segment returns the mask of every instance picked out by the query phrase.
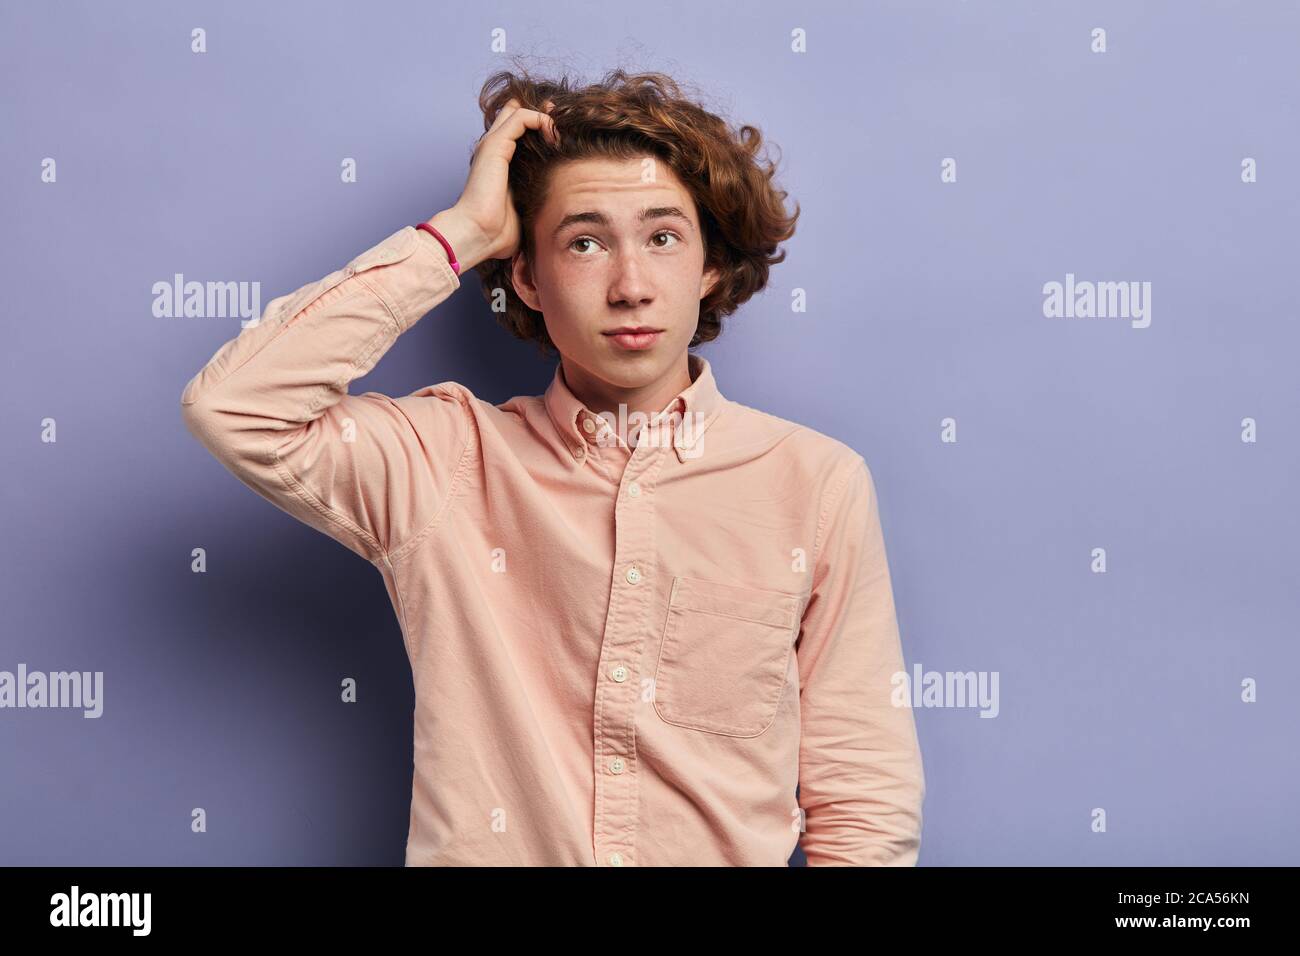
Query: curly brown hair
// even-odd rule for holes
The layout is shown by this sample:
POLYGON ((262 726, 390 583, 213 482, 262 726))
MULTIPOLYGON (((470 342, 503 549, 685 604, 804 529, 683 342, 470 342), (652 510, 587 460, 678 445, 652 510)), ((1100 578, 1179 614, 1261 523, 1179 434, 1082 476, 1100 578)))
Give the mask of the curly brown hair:
MULTIPOLYGON (((522 252, 530 260, 534 252, 533 225, 545 201, 549 172, 557 163, 588 158, 634 159, 648 154, 669 165, 683 183, 700 211, 706 268, 718 267, 720 278, 701 300, 698 325, 689 348, 715 339, 723 329, 721 320, 766 286, 770 266, 785 260, 785 253, 776 247, 793 235, 800 208, 788 215, 783 202, 788 194, 774 186, 775 164, 758 157, 763 144, 761 131, 747 124, 734 131, 725 121, 684 96, 678 83, 664 73, 612 71, 591 85, 573 85, 566 76, 558 80, 535 79, 518 66, 516 72, 500 71, 486 80, 479 97, 486 132, 502 108, 513 97, 525 108, 542 110, 547 100, 560 140, 558 147, 532 129, 519 138, 509 169, 509 187, 520 222, 522 252)), ((484 295, 502 324, 519 339, 535 341, 543 355, 556 353, 541 313, 524 304, 512 287, 510 259, 488 259, 476 265, 484 295)))

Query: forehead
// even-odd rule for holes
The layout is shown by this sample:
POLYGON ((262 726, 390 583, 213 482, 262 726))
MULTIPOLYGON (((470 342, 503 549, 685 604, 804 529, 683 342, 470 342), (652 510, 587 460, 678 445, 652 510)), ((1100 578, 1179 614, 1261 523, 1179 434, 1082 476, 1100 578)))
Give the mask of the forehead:
POLYGON ((634 213, 647 206, 678 206, 689 214, 694 214, 694 205, 688 192, 669 164, 648 156, 629 159, 595 158, 567 161, 552 169, 545 202, 538 218, 557 219, 569 214, 587 209, 603 208, 613 213, 634 213))

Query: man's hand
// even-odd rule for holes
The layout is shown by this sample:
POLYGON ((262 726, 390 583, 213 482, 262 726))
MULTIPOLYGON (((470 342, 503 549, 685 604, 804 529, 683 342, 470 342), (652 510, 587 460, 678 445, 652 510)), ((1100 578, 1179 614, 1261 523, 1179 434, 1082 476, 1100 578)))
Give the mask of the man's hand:
MULTIPOLYGON (((518 250, 521 230, 508 187, 509 163, 514 154, 518 138, 528 129, 540 130, 551 143, 558 143, 558 135, 551 117, 545 112, 523 108, 513 97, 500 111, 489 130, 481 137, 475 148, 467 181, 460 197, 453 207, 434 216, 429 223, 445 237, 456 254, 462 273, 483 260, 509 258, 518 250)), ((544 105, 548 110, 553 104, 549 101, 544 105)))

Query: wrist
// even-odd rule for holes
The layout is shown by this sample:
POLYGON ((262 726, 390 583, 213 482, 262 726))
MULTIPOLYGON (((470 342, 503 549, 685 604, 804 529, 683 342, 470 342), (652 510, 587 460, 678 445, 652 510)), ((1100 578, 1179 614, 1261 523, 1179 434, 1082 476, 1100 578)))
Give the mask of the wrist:
MULTIPOLYGON (((490 256, 490 246, 482 232, 474 223, 453 207, 438 213, 426 222, 438 231, 450 245, 459 264, 461 275, 490 256)), ((430 241, 436 241, 433 236, 428 236, 430 241)))

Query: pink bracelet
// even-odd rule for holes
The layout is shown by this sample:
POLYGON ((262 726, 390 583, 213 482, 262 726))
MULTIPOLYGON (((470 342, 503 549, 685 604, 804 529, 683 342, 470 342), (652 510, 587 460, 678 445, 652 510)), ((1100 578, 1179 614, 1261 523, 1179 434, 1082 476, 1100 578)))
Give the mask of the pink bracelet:
POLYGON ((433 236, 444 248, 448 257, 450 265, 456 275, 459 276, 460 266, 450 245, 446 239, 434 228, 428 222, 419 222, 415 228, 424 230, 433 236))

